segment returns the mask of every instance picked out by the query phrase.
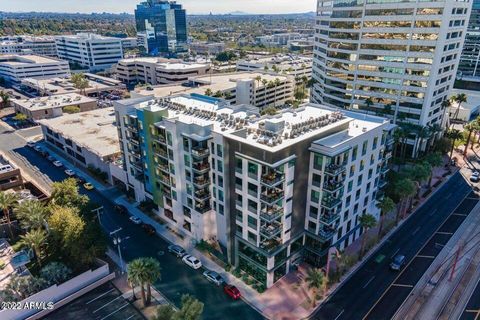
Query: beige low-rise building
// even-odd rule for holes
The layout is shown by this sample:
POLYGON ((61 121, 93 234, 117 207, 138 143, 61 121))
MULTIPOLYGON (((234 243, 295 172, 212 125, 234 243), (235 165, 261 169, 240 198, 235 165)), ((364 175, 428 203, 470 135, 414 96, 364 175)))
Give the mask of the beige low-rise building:
POLYGON ((240 104, 249 104, 261 108, 272 106, 279 107, 290 101, 294 101, 294 94, 295 80, 293 76, 259 72, 234 72, 236 73, 216 74, 190 78, 188 83, 182 84, 158 86, 148 89, 142 89, 135 91, 141 95, 153 95, 157 97, 164 97, 183 93, 188 94, 197 94, 206 95, 227 100, 231 105, 240 104))
POLYGON ((208 63, 185 62, 178 59, 171 59, 152 57, 143 57, 139 58, 133 58, 123 59, 118 62, 114 69, 117 79, 127 84, 142 83, 153 85, 161 84, 180 83, 188 80, 190 77, 202 75, 206 74, 210 72, 210 64, 208 63))
POLYGON ((61 95, 40 97, 20 100, 12 100, 12 105, 16 112, 24 114, 31 120, 37 120, 53 118, 61 116, 65 113, 72 113, 83 112, 97 109, 97 100, 92 98, 75 93, 70 93, 61 95))

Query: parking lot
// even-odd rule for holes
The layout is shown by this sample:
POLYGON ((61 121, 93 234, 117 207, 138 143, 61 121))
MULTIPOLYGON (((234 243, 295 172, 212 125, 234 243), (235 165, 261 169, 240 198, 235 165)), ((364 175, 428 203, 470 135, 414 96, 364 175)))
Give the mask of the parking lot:
POLYGON ((145 319, 141 313, 129 302, 122 297, 120 291, 109 282, 91 291, 63 307, 55 311, 44 318, 50 320, 80 319, 97 320, 141 320, 145 319))

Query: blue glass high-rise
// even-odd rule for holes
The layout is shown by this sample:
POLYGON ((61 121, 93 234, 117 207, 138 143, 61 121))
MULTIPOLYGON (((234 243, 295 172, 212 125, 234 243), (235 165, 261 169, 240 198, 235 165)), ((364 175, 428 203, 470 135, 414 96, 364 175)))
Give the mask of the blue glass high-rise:
POLYGON ((183 52, 187 51, 187 31, 186 12, 181 5, 173 1, 151 0, 139 3, 135 11, 135 16, 137 32, 145 38, 146 50, 148 54, 153 56, 160 55, 173 55, 179 52, 183 52))

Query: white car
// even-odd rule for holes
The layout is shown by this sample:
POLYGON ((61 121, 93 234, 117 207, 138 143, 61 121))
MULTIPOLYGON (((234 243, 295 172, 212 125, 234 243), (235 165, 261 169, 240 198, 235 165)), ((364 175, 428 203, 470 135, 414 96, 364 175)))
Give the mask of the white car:
POLYGON ((206 270, 208 271, 203 272, 203 276, 209 281, 219 286, 224 282, 224 280, 219 274, 214 271, 206 270))
POLYGON ((41 152, 42 150, 43 149, 39 146, 34 146, 34 150, 38 152, 41 152))
POLYGON ((202 262, 193 256, 189 255, 185 255, 182 259, 183 262, 189 266, 194 269, 198 269, 202 267, 202 262))
POLYGON ((35 146, 35 142, 33 141, 28 141, 27 144, 28 147, 34 148, 35 146))
POLYGON ((67 176, 71 177, 75 176, 75 172, 72 170, 68 169, 64 171, 67 176))
POLYGON ((132 216, 128 219, 135 224, 137 224, 137 225, 142 223, 141 219, 135 216, 132 216))
POLYGON ((64 165, 59 161, 55 161, 54 160, 53 165, 57 167, 61 167, 64 165))
POLYGON ((478 182, 480 179, 480 172, 476 171, 474 171, 471 176, 470 179, 470 181, 474 182, 478 182))

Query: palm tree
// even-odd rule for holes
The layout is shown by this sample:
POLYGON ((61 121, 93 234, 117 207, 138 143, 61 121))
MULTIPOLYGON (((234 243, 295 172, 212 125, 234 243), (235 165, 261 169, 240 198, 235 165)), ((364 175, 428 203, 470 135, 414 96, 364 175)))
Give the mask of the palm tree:
POLYGON ((455 145, 455 142, 463 137, 462 133, 460 130, 454 129, 449 129, 446 134, 447 138, 451 140, 451 147, 449 159, 449 163, 451 163, 452 158, 455 145))
POLYGON ((205 91, 205 95, 208 96, 212 96, 213 94, 212 90, 209 88, 208 87, 205 91))
POLYGON ((307 271, 307 276, 306 276, 304 281, 305 281, 308 287, 308 289, 312 290, 312 306, 315 306, 316 304, 318 290, 324 285, 324 280, 325 276, 324 274, 320 269, 316 268, 312 268, 307 271))
POLYGON ((446 113, 449 113, 449 109, 451 108, 452 104, 450 99, 445 99, 447 100, 442 101, 441 106, 442 114, 442 118, 440 123, 443 125, 444 117, 446 113))
POLYGON ((467 101, 467 97, 466 94, 462 93, 459 94, 453 97, 453 99, 458 105, 454 115, 454 120, 457 120, 458 116, 461 106, 461 104, 467 101))
POLYGON ((281 81, 277 78, 275 78, 273 82, 274 88, 274 107, 276 107, 276 103, 277 91, 278 86, 282 85, 281 84, 281 81))
POLYGON ((466 124, 464 128, 468 131, 468 135, 463 154, 465 156, 467 155, 468 147, 470 143, 471 139, 472 133, 480 127, 474 122, 472 122, 467 124, 466 124))
POLYGON ((363 214, 359 219, 360 226, 361 226, 363 230, 363 234, 360 253, 360 258, 362 258, 364 254, 367 237, 368 230, 376 226, 377 221, 373 215, 366 213, 368 214, 363 214))
POLYGON ((41 263, 42 249, 46 241, 47 237, 47 236, 46 232, 40 229, 35 229, 30 231, 24 235, 21 236, 21 240, 20 241, 25 245, 34 251, 39 266, 41 266, 41 263))
POLYGON ((395 223, 398 224, 399 218, 404 215, 404 212, 406 212, 406 204, 411 197, 416 194, 416 190, 415 183, 411 180, 407 178, 404 178, 396 181, 394 188, 396 194, 400 200, 400 204, 397 211, 396 219, 395 223))
POLYGON ((39 229, 43 227, 47 218, 48 212, 47 208, 45 207, 43 203, 37 200, 29 200, 21 203, 17 206, 15 211, 18 217, 21 222, 22 227, 29 229, 39 229))
POLYGON ((10 99, 9 95, 3 91, 0 91, 0 98, 2 103, 2 107, 4 107, 4 108, 8 106, 10 99))
POLYGON ((258 104, 257 103, 257 92, 260 85, 260 83, 262 79, 260 75, 259 75, 255 77, 255 80, 257 84, 255 87, 255 91, 254 89, 255 94, 254 105, 258 104))
POLYGON ((302 83, 302 91, 304 97, 305 95, 306 87, 308 83, 308 77, 304 75, 301 77, 302 83))
POLYGON ((416 158, 417 158, 419 154, 419 150, 421 147, 423 143, 424 139, 425 139, 429 138, 431 134, 430 129, 426 126, 422 126, 417 134, 417 136, 416 143, 414 147, 414 153, 413 157, 416 158))
POLYGON ((4 216, 7 220, 7 222, 11 238, 13 239, 13 232, 11 228, 10 211, 10 209, 14 207, 17 203, 18 199, 18 197, 13 193, 0 192, 0 209, 3 213, 4 216))
POLYGON ((433 169, 439 167, 443 165, 443 161, 442 156, 439 152, 429 153, 425 158, 425 160, 432 168, 432 174, 431 174, 429 179, 428 186, 431 187, 431 185, 433 178, 433 169))
POLYGON ((384 196, 377 204, 377 206, 380 210, 380 217, 378 233, 377 237, 380 238, 383 230, 385 215, 390 212, 395 208, 395 204, 391 198, 384 196))
POLYGON ((152 258, 138 258, 128 263, 128 280, 134 285, 140 285, 141 291, 140 290, 143 305, 146 306, 150 303, 151 296, 151 292, 150 285, 156 281, 160 279, 160 264, 156 259, 152 258), (145 293, 145 287, 147 287, 147 293, 145 293))

